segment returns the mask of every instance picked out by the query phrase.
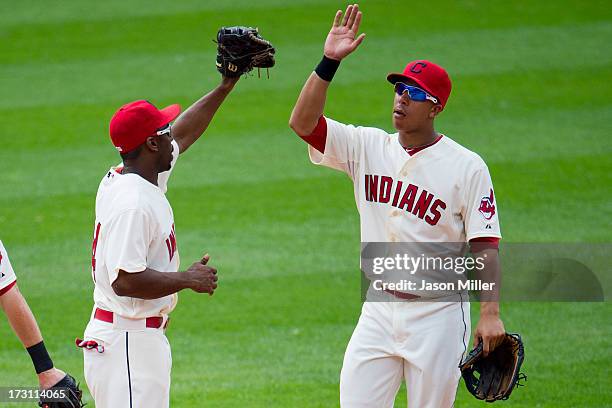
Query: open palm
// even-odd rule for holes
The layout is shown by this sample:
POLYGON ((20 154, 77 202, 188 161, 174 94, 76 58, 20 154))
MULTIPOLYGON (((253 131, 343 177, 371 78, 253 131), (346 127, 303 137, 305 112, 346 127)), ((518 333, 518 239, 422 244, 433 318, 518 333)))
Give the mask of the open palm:
POLYGON ((338 10, 335 16, 333 25, 326 39, 324 47, 324 54, 329 58, 337 60, 341 60, 355 50, 364 39, 365 33, 356 38, 362 16, 362 14, 358 9, 358 4, 348 6, 342 20, 342 11, 338 10))

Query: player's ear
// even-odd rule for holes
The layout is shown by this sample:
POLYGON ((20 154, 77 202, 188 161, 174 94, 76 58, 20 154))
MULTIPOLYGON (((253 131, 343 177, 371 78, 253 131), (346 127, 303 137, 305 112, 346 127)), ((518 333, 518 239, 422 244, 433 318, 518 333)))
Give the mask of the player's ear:
POLYGON ((438 104, 434 104, 430 110, 429 114, 429 118, 433 119, 434 118, 440 113, 442 109, 442 105, 438 104))
POLYGON ((147 138, 145 144, 149 150, 154 151, 159 151, 159 145, 158 141, 156 137, 155 137, 152 136, 147 138))

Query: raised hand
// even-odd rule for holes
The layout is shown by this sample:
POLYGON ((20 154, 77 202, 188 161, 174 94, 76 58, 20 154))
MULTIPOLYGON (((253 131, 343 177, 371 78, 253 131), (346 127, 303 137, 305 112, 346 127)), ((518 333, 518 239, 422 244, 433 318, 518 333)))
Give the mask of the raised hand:
POLYGON ((336 60, 341 60, 354 51, 361 43, 365 37, 364 33, 356 37, 363 14, 359 11, 357 3, 348 6, 345 13, 344 18, 342 18, 342 10, 337 10, 332 27, 326 39, 324 47, 324 55, 329 58, 336 60))

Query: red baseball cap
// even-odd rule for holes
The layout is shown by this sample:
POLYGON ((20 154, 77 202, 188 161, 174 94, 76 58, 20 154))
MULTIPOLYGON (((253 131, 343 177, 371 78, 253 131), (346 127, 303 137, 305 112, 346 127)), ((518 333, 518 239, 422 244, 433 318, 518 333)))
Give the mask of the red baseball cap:
POLYGON ((145 142, 147 138, 156 134, 157 129, 161 128, 175 119, 179 114, 181 109, 178 104, 171 105, 163 109, 159 110, 151 103, 145 100, 139 100, 127 104, 121 107, 113 116, 110 122, 109 129, 111 141, 120 153, 127 153, 133 150, 145 142))
POLYGON ((446 71, 440 66, 432 62, 425 60, 417 60, 408 63, 402 73, 391 73, 387 76, 387 80, 393 84, 408 79, 412 80, 429 93, 438 99, 443 109, 451 92, 451 81, 446 71))

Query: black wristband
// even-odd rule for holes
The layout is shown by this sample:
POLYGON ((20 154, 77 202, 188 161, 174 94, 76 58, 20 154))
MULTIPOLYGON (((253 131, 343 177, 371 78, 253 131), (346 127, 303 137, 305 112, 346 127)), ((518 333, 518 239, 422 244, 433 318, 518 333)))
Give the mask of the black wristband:
POLYGON ((340 64, 340 61, 328 58, 324 55, 322 59, 318 65, 315 69, 315 73, 322 79, 326 81, 331 82, 340 64))
POLYGON ((31 358, 35 368, 37 374, 39 374, 52 368, 53 368, 53 363, 46 349, 43 340, 37 344, 27 348, 27 350, 31 358))

